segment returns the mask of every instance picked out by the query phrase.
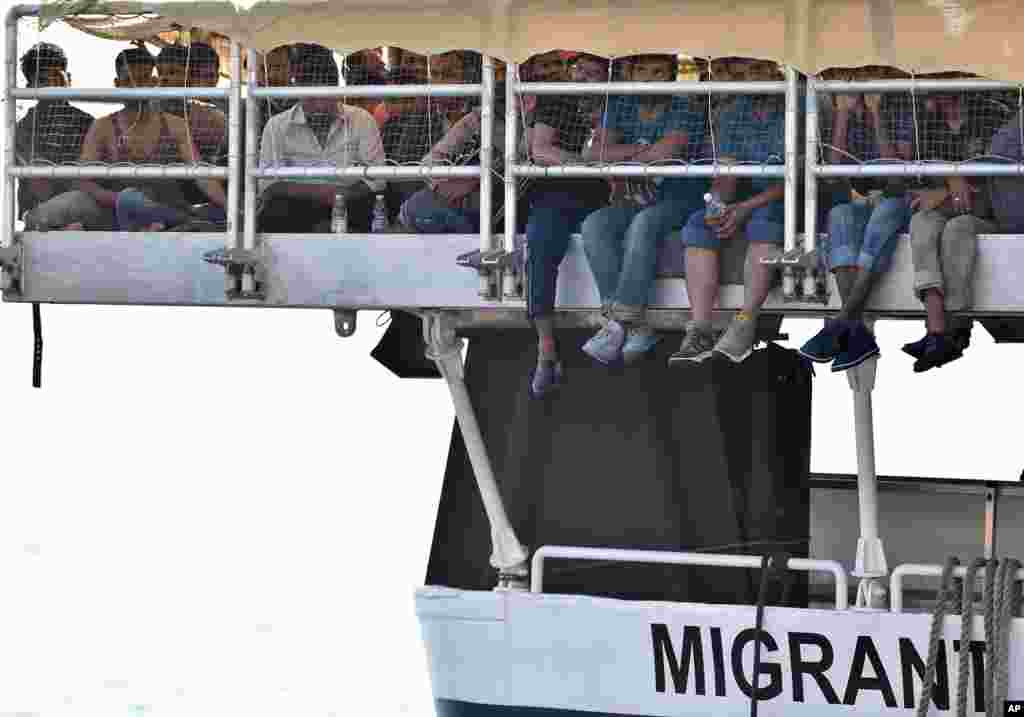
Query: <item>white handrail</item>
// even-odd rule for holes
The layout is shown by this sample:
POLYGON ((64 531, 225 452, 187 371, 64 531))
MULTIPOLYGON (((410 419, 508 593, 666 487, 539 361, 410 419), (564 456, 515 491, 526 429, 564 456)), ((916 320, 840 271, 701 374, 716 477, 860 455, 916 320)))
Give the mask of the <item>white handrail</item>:
POLYGON ((268 99, 343 98, 401 98, 422 96, 441 97, 479 97, 484 89, 482 84, 412 84, 408 85, 370 85, 336 86, 268 87, 255 87, 251 91, 256 99, 268 99))
MULTIPOLYGON (((890 599, 891 613, 901 613, 903 609, 902 589, 904 576, 935 577, 941 577, 943 572, 943 566, 926 564, 902 564, 893 570, 890 577, 890 599)), ((952 572, 953 577, 962 578, 966 576, 967 566, 956 566, 952 572)), ((1015 581, 1024 581, 1024 567, 1016 572, 1015 581)), ((978 571, 976 577, 980 578, 984 575, 984 571, 978 571)))
POLYGON ((773 95, 787 93, 787 83, 774 81, 752 82, 685 81, 683 82, 604 82, 600 83, 556 82, 515 82, 514 87, 516 92, 533 95, 596 95, 601 94, 624 95, 705 95, 710 94, 733 95, 773 95))
POLYGON ((549 166, 516 164, 511 168, 517 177, 667 177, 683 176, 704 177, 722 176, 783 178, 785 173, 785 164, 772 164, 744 165, 710 164, 662 165, 655 166, 621 164, 589 165, 567 165, 549 166))
MULTIPOLYGON (((730 567, 750 569, 761 568, 761 556, 726 554, 596 548, 564 546, 543 546, 535 551, 531 565, 531 592, 543 593, 543 566, 547 559, 559 559, 617 562, 686 565, 713 567, 730 567)), ((799 558, 791 558, 788 563, 789 569, 805 572, 826 572, 832 574, 835 580, 835 598, 837 610, 845 610, 848 606, 848 584, 845 569, 837 561, 799 558)))

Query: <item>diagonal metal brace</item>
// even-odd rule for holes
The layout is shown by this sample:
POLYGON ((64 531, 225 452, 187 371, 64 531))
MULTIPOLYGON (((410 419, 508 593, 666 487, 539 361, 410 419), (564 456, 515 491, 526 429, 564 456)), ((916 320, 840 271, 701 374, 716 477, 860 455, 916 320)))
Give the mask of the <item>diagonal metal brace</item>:
POLYGON ((21 280, 23 261, 23 246, 21 242, 15 241, 9 246, 0 246, 0 267, 3 271, 3 275, 0 279, 0 290, 14 294, 21 292, 21 280))
POLYGON ((238 248, 221 248, 204 254, 203 259, 208 263, 224 267, 229 274, 239 278, 248 273, 252 274, 256 287, 255 291, 248 293, 241 291, 228 291, 229 298, 250 299, 265 299, 266 271, 262 257, 257 251, 238 248))
POLYGON ((458 256, 455 262, 460 266, 471 268, 478 271, 483 270, 497 269, 502 271, 510 269, 516 272, 521 272, 525 265, 525 253, 523 247, 518 247, 511 254, 502 249, 497 249, 484 252, 478 249, 458 256))

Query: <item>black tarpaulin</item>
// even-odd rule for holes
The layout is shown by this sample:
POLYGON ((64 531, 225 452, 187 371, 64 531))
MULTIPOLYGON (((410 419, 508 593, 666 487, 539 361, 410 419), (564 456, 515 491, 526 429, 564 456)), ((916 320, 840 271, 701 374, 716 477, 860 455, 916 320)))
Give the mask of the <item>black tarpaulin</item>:
MULTIPOLYGON (((527 397, 527 377, 535 356, 535 337, 529 330, 471 333, 465 376, 507 510, 520 540, 530 548, 554 544, 643 549, 686 550, 768 541, 748 548, 718 547, 710 552, 763 553, 785 549, 795 556, 807 556, 811 407, 810 368, 792 351, 770 344, 739 366, 715 361, 684 369, 667 369, 666 358, 678 345, 679 335, 670 333, 649 362, 615 372, 593 364, 577 348, 590 336, 586 331, 559 334, 570 379, 558 397, 537 402, 527 397)), ((552 561, 545 567, 545 591, 663 600, 739 603, 753 602, 756 575, 738 569, 630 566, 552 561)), ((457 424, 452 437, 426 583, 469 589, 490 589, 496 574, 489 565, 490 533, 457 424)))

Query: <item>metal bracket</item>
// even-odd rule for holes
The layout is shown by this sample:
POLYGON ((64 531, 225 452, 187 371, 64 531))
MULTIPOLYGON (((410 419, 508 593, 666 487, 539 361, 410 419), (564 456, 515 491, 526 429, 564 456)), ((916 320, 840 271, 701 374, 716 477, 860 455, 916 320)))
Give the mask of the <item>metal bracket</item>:
POLYGON ((357 325, 357 311, 352 309, 334 309, 335 332, 342 338, 348 338, 354 335, 357 325))
POLYGON ((259 251, 235 248, 230 249, 222 248, 204 254, 203 259, 208 263, 224 267, 228 274, 237 279, 248 273, 253 276, 255 288, 252 292, 228 289, 226 293, 229 299, 265 299, 266 273, 259 251))
POLYGON ((18 240, 7 247, 0 246, 0 284, 0 292, 16 294, 21 294, 21 284, 23 260, 23 245, 18 240))
POLYGON ((818 251, 806 252, 801 245, 787 252, 779 251, 761 259, 761 264, 776 266, 793 272, 795 293, 785 296, 786 302, 812 302, 828 304, 829 300, 828 284, 820 276, 816 276, 815 287, 813 294, 809 294, 805 288, 806 282, 802 280, 816 270, 818 263, 818 251))
POLYGON ((473 269, 477 271, 484 276, 492 277, 499 273, 507 280, 495 282, 499 288, 497 295, 498 300, 505 299, 522 299, 525 270, 525 251, 524 247, 518 247, 512 252, 506 252, 503 248, 486 251, 476 250, 460 255, 456 258, 457 265, 473 269), (507 281, 511 276, 512 282, 507 281))

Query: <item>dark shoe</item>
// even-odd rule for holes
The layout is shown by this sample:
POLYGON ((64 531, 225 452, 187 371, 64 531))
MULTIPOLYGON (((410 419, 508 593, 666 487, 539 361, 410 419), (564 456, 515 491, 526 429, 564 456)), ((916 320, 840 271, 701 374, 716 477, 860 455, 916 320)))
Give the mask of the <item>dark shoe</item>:
POLYGON ((824 328, 802 346, 799 350, 799 354, 812 361, 819 363, 826 363, 834 360, 843 351, 846 338, 850 332, 851 327, 849 323, 838 320, 826 320, 824 328))
POLYGON ((920 359, 925 350, 929 335, 927 334, 923 338, 917 341, 905 344, 901 350, 916 359, 920 359))
POLYGON ((540 359, 530 375, 529 394, 532 399, 541 399, 555 392, 566 382, 566 378, 563 364, 561 360, 552 360, 540 359))
POLYGON ((943 366, 948 363, 962 357, 962 353, 953 337, 941 334, 929 334, 924 340, 925 344, 923 352, 914 365, 913 369, 915 373, 919 373, 943 366))
POLYGON ((962 353, 964 351, 969 347, 972 331, 972 327, 968 324, 967 326, 956 329, 952 332, 952 339, 962 353))
POLYGON ((831 368, 832 372, 841 372, 855 367, 872 357, 880 355, 880 351, 875 338, 863 323, 858 322, 851 327, 845 341, 845 346, 836 356, 831 368))

